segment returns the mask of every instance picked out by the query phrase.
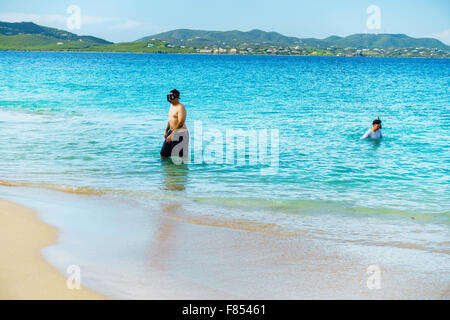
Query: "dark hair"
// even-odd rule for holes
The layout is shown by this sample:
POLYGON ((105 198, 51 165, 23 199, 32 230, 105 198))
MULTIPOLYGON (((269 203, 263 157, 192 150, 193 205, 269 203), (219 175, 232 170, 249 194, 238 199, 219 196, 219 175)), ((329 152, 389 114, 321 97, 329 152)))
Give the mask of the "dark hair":
POLYGON ((380 126, 382 121, 380 119, 376 119, 374 120, 373 120, 372 124, 375 125, 376 124, 380 124, 380 126))
POLYGON ((169 92, 172 94, 177 98, 181 97, 180 96, 180 92, 176 89, 174 89, 169 92))

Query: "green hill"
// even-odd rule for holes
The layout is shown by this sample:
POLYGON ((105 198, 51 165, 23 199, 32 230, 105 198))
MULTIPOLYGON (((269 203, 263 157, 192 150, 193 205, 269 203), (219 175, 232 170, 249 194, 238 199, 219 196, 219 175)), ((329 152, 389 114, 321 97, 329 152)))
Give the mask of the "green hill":
MULTIPOLYGON (((100 44, 109 44, 113 43, 106 40, 90 36, 80 36, 70 32, 63 30, 38 25, 34 23, 30 22, 20 22, 16 23, 0 22, 0 35, 7 36, 35 35, 40 37, 33 40, 33 43, 37 44, 41 38, 43 44, 47 44, 47 43, 50 38, 64 42, 73 41, 86 42, 100 44)), ((21 38, 15 38, 19 40, 21 38)), ((31 40, 28 37, 27 40, 31 40)))
POLYGON ((85 51, 108 52, 140 52, 179 53, 191 53, 196 51, 183 48, 173 48, 167 47, 167 43, 159 40, 152 41, 115 43, 91 36, 82 36, 63 30, 38 25, 31 22, 20 22, 16 23, 0 22, 0 50, 21 50, 44 51, 85 51))
POLYGON ((150 53, 194 53, 195 50, 184 48, 171 48, 167 47, 167 43, 163 41, 159 40, 149 40, 151 41, 131 42, 126 42, 95 46, 90 49, 101 52, 127 52, 150 53))
POLYGON ((337 47, 346 47, 363 48, 374 49, 372 48, 388 49, 421 47, 426 48, 434 48, 449 51, 450 47, 436 39, 430 38, 413 38, 403 34, 355 34, 332 41, 333 45, 337 47))
POLYGON ((191 53, 195 52, 194 50, 178 48, 167 48, 165 42, 159 40, 140 42, 108 43, 107 44, 95 43, 87 41, 62 41, 55 38, 42 35, 23 34, 8 36, 0 35, 0 50, 14 50, 37 51, 81 51, 104 52, 112 52, 165 53, 191 53))
POLYGON ((356 34, 345 37, 331 36, 325 39, 305 38, 288 37, 275 32, 267 32, 259 30, 253 30, 246 32, 234 30, 232 31, 212 31, 180 29, 170 31, 142 38, 136 41, 145 41, 151 39, 157 39, 166 41, 176 45, 181 45, 198 47, 209 46, 283 46, 298 46, 322 48, 326 48, 332 46, 340 48, 352 47, 353 48, 364 48, 371 49, 375 48, 384 49, 407 48, 423 47, 424 48, 436 48, 441 50, 450 51, 450 47, 436 39, 430 38, 413 38, 403 34, 356 34))
POLYGON ((18 35, 14 35, 10 36, 0 35, 0 50, 88 50, 98 46, 104 45, 88 41, 70 41, 58 39, 56 38, 38 34, 22 34, 18 35))
POLYGON ((299 39, 294 37, 288 37, 275 32, 267 32, 256 29, 246 32, 236 30, 220 32, 222 31, 210 31, 183 29, 179 29, 170 31, 142 38, 136 41, 145 41, 151 39, 157 39, 166 41, 176 45, 195 46, 210 46, 214 45, 221 46, 227 45, 232 46, 248 45, 249 46, 284 46, 299 45, 300 43, 299 39))
MULTIPOLYGON (((220 47, 227 49, 218 53, 237 53, 230 48, 239 48, 239 53, 248 54, 290 54, 313 55, 361 55, 360 49, 399 49, 410 48, 410 50, 391 50, 387 53, 392 56, 419 57, 450 57, 450 47, 435 39, 429 38, 413 38, 403 34, 356 34, 345 37, 331 36, 324 39, 288 37, 276 32, 267 32, 256 29, 246 32, 236 30, 228 31, 214 31, 179 29, 145 37, 133 42, 114 43, 98 38, 90 36, 82 36, 63 30, 38 25, 31 22, 9 23, 0 21, 0 50, 66 51, 128 52, 169 53, 212 53, 211 47, 220 47), (199 50, 206 46, 210 47, 208 50, 199 50), (411 48, 427 48, 425 49, 415 50, 411 48)), ((381 56, 387 54, 382 50, 364 50, 364 55, 373 56, 381 56)))

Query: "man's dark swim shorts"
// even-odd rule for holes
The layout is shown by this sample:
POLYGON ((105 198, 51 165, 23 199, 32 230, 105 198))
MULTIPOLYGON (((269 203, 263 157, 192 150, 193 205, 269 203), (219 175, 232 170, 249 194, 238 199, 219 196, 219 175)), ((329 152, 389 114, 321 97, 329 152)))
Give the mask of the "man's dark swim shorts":
MULTIPOLYGON (((173 148, 177 145, 183 142, 184 137, 188 140, 188 136, 187 131, 176 133, 172 138, 171 142, 167 142, 165 139, 160 152, 160 156, 167 157, 176 156, 183 157, 183 149, 188 146, 187 145, 186 143, 185 146, 179 146, 180 150, 178 155, 176 154, 172 154, 173 148)), ((168 130, 167 137, 172 133, 172 130, 168 130)))

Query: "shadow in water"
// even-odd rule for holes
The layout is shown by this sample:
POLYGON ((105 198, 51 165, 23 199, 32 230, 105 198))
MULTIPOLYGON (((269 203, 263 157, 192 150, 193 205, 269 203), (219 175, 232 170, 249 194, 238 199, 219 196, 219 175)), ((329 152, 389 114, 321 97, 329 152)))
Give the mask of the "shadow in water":
POLYGON ((374 150, 378 149, 380 147, 381 143, 381 139, 371 139, 371 141, 370 141, 374 150))
POLYGON ((181 164, 177 165, 173 163, 171 159, 162 159, 161 165, 164 173, 164 186, 166 190, 173 191, 181 191, 185 190, 187 182, 188 168, 188 164, 181 164))
POLYGON ((363 143, 367 143, 368 146, 372 147, 373 151, 374 150, 378 149, 381 145, 381 141, 384 139, 373 139, 367 138, 362 140, 363 143))
MULTIPOLYGON (((151 242, 151 254, 149 262, 151 266, 160 270, 166 270, 171 260, 172 247, 174 243, 175 236, 177 235, 176 226, 176 221, 175 221, 169 217, 176 215, 179 210, 182 210, 182 204, 176 201, 161 203, 160 210, 160 214, 157 220, 156 230, 154 238, 151 242)), ((163 159, 161 164, 164 176, 164 189, 169 192, 174 191, 181 191, 185 190, 187 182, 188 166, 185 164, 176 165, 169 159, 163 159)))

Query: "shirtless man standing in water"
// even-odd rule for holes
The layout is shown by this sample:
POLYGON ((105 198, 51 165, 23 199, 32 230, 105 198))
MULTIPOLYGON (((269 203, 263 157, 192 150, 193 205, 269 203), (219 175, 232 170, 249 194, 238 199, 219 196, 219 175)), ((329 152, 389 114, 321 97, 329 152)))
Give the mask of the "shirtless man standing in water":
POLYGON ((167 99, 171 104, 168 116, 168 122, 164 136, 165 140, 160 152, 161 158, 167 158, 173 156, 186 159, 188 155, 189 134, 185 124, 186 116, 186 109, 184 105, 179 102, 180 94, 178 90, 174 89, 167 95, 167 99))

